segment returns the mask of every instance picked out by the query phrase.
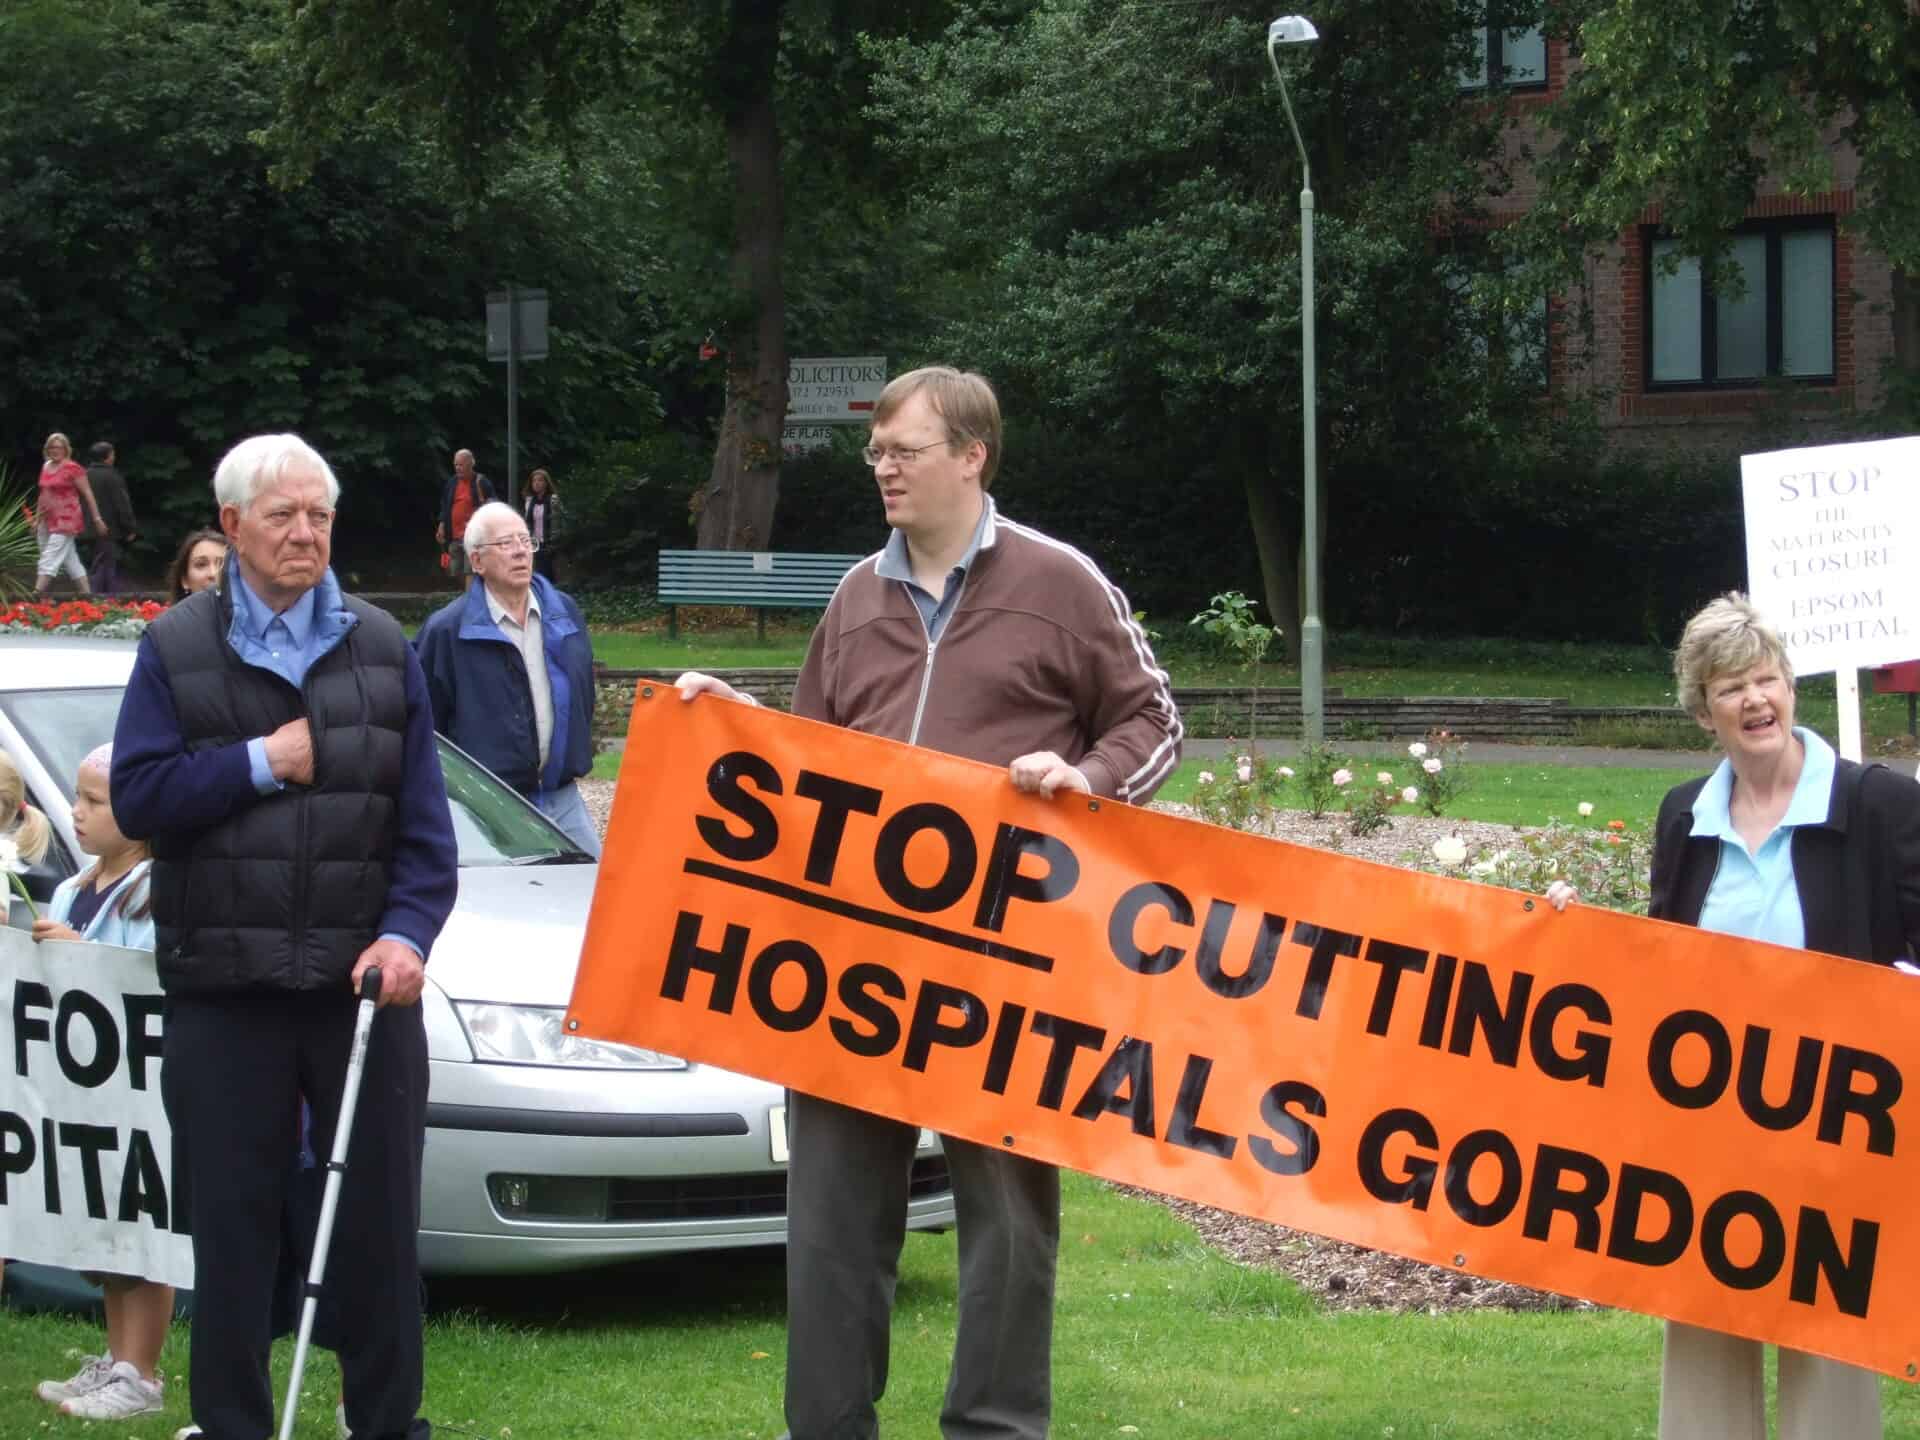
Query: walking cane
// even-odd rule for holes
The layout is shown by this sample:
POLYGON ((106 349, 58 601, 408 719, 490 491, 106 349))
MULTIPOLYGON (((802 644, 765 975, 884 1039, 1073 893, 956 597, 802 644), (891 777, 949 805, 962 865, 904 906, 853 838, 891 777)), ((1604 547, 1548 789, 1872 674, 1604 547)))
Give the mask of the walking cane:
POLYGON ((326 1264, 339 1193, 346 1166, 346 1157, 366 1058, 371 1026, 375 1017, 381 986, 381 972, 377 966, 369 966, 362 976, 360 998, 307 1281, 281 1426, 278 1440, 290 1440, 304 1368, 326 1264))

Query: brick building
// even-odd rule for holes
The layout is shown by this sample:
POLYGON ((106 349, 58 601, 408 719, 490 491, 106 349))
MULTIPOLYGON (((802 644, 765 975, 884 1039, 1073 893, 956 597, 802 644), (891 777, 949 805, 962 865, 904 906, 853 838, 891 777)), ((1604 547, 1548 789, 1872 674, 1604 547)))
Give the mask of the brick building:
MULTIPOLYGON (((1548 330, 1547 381, 1556 392, 1587 392, 1599 402, 1601 419, 1616 445, 1667 445, 1735 450, 1758 412, 1785 409, 1817 436, 1822 418, 1874 408, 1882 398, 1882 365, 1894 356, 1893 271, 1887 260, 1838 221, 1853 210, 1857 157, 1836 139, 1833 190, 1806 198, 1783 194, 1775 177, 1767 176, 1734 237, 1734 256, 1747 278, 1745 294, 1737 301, 1715 295, 1692 259, 1668 276, 1655 266, 1665 249, 1658 206, 1651 207, 1597 259, 1587 260, 1583 292, 1556 298, 1548 330), (1573 322, 1583 300, 1591 308, 1591 332, 1573 322)), ((1477 72, 1461 75, 1463 92, 1484 88, 1488 73, 1505 73, 1507 105, 1518 123, 1507 133, 1515 187, 1497 203, 1505 219, 1523 214, 1537 193, 1521 153, 1552 141, 1533 117, 1564 89, 1571 59, 1568 45, 1532 29, 1487 33, 1487 52, 1477 72)))

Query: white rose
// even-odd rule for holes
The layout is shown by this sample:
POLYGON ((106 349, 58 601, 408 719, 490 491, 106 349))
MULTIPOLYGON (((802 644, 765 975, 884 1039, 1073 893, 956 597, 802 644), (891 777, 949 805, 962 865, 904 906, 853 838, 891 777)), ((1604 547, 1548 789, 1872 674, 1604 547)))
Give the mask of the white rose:
POLYGON ((1437 758, 1428 758, 1423 763, 1423 770, 1429 775, 1441 773, 1443 769, 1443 762, 1437 758))
POLYGON ((1284 779, 1292 779, 1295 773, 1290 767, 1280 766, 1277 770, 1277 774, 1284 779))
POLYGON ((1393 784, 1393 776, 1390 771, 1378 771, 1376 777, 1377 783, 1383 786, 1387 786, 1393 784))
POLYGON ((1407 747, 1409 755, 1417 759, 1424 757, 1428 754, 1428 747, 1422 742, 1413 742, 1407 747))
POLYGON ((1240 782, 1247 783, 1251 781, 1253 777, 1251 764, 1243 763, 1237 767, 1237 777, 1240 782))
POLYGON ((1400 793, 1400 798, 1404 803, 1411 804, 1417 802, 1420 792, 1415 786, 1406 786, 1400 793))
POLYGON ((1331 783, 1337 787, 1343 787, 1351 783, 1353 776, 1350 770, 1341 768, 1332 773, 1331 783))
POLYGON ((1436 840, 1431 847, 1434 858, 1441 864, 1449 866, 1459 865, 1465 860, 1468 853, 1466 843, 1458 835, 1448 835, 1436 840))
POLYGON ((1197 783, 1203 785, 1209 785, 1214 783, 1215 777, 1211 771, 1201 771, 1197 778, 1197 783))
POLYGON ((1582 817, 1590 817, 1594 812, 1594 805, 1590 802, 1580 802, 1577 807, 1578 814, 1582 817))

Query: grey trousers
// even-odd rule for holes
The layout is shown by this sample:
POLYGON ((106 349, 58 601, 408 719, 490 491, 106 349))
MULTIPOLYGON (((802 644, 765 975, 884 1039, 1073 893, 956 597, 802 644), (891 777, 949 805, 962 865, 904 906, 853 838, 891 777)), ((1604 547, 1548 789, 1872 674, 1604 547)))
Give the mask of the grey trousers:
MULTIPOLYGON (((789 1095, 788 1335, 785 1412, 791 1440, 874 1440, 880 1432, 875 1407, 887 1382, 891 1314, 904 1231, 917 1128, 796 1092, 789 1095)), ((939 1426, 947 1440, 1043 1440, 1049 1430, 1051 1341, 1060 1216, 1058 1171, 1054 1167, 961 1140, 943 1140, 955 1190, 959 1260, 958 1332, 939 1426)))
MULTIPOLYGON (((1659 1440, 1765 1440, 1764 1346, 1759 1342, 1669 1321, 1664 1331, 1659 1440)), ((1873 1372, 1782 1347, 1779 1351, 1777 1394, 1777 1433, 1780 1440, 1880 1440, 1882 1428, 1878 1377, 1873 1372)))

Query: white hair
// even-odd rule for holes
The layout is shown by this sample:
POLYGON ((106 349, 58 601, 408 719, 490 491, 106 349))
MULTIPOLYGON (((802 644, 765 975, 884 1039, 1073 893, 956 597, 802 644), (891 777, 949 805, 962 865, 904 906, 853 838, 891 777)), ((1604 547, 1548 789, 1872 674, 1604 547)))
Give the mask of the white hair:
POLYGON ((280 482, 291 467, 303 463, 317 470, 325 481, 328 506, 337 504, 340 487, 332 469, 321 455, 296 434, 255 435, 236 444, 219 463, 214 476, 213 489, 217 505, 247 509, 265 489, 280 482))
POLYGON ((491 537, 488 532, 495 520, 520 521, 521 516, 509 505, 498 501, 489 501, 476 508, 470 517, 462 537, 462 542, 470 556, 476 546, 487 542, 491 537))

